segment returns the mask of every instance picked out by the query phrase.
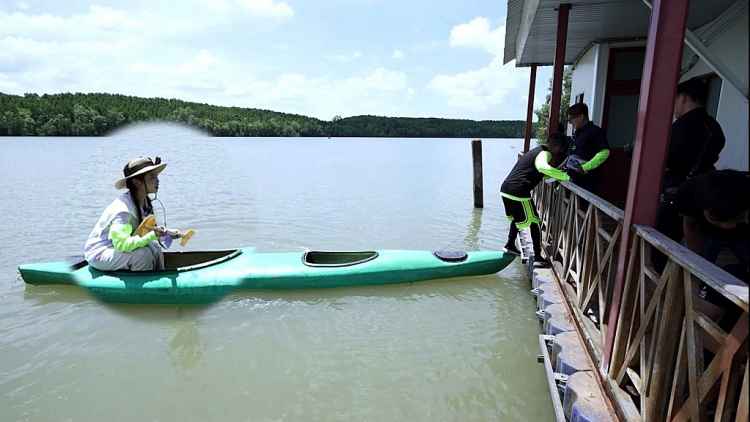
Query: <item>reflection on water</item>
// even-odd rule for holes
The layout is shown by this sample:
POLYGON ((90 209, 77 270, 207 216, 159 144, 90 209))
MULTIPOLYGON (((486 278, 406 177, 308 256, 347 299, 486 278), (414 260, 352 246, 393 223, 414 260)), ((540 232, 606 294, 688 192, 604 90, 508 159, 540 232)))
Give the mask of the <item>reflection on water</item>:
MULTIPOLYGON (((78 253, 98 216, 117 193, 112 186, 129 157, 160 155, 169 166, 161 175, 159 197, 167 208, 169 225, 198 229, 187 250, 224 249, 255 245, 259 251, 408 249, 500 249, 508 226, 499 206, 473 209, 470 140, 272 139, 209 138, 170 124, 130 128, 110 138, 0 138, 1 239, 14 239, 0 256, 0 419, 97 421, 112 417, 119 420, 463 420, 551 420, 543 369, 535 362, 537 325, 521 266, 514 263, 500 274, 398 285, 298 291, 234 291, 213 306, 151 306, 102 304, 85 290, 70 286, 25 286, 15 270, 20 263, 55 260, 78 253)), ((485 181, 497 187, 514 162, 519 141, 483 140, 485 181)), ((487 197, 485 204, 500 203, 487 197)))
POLYGON ((199 330, 197 321, 189 315, 183 315, 183 308, 178 308, 178 316, 175 322, 175 333, 169 343, 169 354, 173 364, 177 368, 184 370, 188 370, 196 367, 200 362, 205 349, 201 343, 199 330))
POLYGON ((464 239, 467 249, 472 250, 479 249, 479 234, 481 229, 482 217, 482 208, 473 208, 472 214, 470 222, 467 228, 466 235, 464 239))

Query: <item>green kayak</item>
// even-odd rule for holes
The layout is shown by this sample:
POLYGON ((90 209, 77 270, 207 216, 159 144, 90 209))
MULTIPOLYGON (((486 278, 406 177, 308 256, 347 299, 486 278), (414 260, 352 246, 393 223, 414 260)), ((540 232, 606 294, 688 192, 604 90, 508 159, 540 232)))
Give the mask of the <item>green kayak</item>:
POLYGON ((234 289, 285 289, 322 288, 414 282, 424 280, 463 276, 471 276, 495 273, 506 267, 515 257, 498 251, 442 252, 394 250, 347 252, 310 251, 304 252, 257 253, 252 247, 234 250, 165 253, 165 270, 157 272, 103 272, 92 268, 84 262, 55 262, 21 265, 18 269, 27 284, 69 284, 84 287, 104 301, 124 303, 207 303, 216 301, 234 289))

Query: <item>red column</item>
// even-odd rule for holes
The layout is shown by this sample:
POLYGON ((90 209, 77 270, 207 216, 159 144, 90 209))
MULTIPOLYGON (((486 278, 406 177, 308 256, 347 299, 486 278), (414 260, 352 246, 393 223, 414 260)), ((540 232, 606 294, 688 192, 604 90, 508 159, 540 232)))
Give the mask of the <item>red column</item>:
POLYGON ((532 133, 532 121, 534 101, 535 87, 537 65, 532 65, 531 67, 529 88, 528 101, 525 131, 524 145, 523 152, 529 151, 530 145, 530 141, 532 133))
POLYGON ((659 199, 662 175, 670 136, 676 86, 679 80, 678 73, 681 65, 685 27, 689 0, 654 0, 651 16, 640 94, 635 146, 629 181, 622 236, 618 259, 614 290, 609 315, 609 327, 604 352, 603 364, 608 368, 612 350, 625 276, 627 259, 632 239, 631 228, 632 224, 655 225, 659 199))
POLYGON ((569 11, 571 7, 570 4, 560 4, 558 10, 558 15, 556 43, 552 91, 550 106, 548 125, 548 135, 558 132, 559 115, 562 89, 562 83, 565 60, 565 56, 569 11))

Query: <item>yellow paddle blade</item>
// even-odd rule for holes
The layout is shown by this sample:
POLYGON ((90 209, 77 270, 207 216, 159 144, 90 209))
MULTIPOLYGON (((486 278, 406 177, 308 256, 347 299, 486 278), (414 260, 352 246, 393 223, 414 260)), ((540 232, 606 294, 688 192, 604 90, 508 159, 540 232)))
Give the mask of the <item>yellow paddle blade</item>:
POLYGON ((192 237, 195 233, 195 230, 191 229, 188 229, 182 236, 180 240, 180 245, 184 247, 192 237))
POLYGON ((142 221, 134 233, 139 236, 144 236, 155 228, 157 223, 154 215, 149 215, 142 221))

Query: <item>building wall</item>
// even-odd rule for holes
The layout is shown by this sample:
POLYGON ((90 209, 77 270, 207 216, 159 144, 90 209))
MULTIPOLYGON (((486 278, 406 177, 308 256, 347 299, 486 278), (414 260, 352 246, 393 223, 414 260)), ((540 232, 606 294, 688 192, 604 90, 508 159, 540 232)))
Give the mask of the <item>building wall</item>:
POLYGON ((592 115, 592 119, 595 123, 600 124, 600 122, 593 118, 593 108, 596 90, 596 82, 595 78, 597 67, 597 60, 599 49, 599 44, 594 44, 581 58, 575 65, 571 77, 571 92, 570 101, 571 105, 576 102, 576 98, 583 94, 585 103, 590 107, 590 112, 592 115))

